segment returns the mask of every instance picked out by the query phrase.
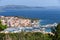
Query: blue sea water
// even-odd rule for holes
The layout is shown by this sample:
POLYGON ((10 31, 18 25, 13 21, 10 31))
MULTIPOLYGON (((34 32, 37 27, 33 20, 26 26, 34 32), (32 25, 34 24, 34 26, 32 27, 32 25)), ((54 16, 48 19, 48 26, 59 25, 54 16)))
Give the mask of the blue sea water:
POLYGON ((29 10, 22 9, 24 10, 20 9, 22 10, 5 10, 4 12, 0 12, 0 15, 9 16, 22 16, 30 18, 39 18, 41 21, 42 19, 41 24, 47 24, 56 23, 54 22, 59 23, 60 23, 60 10, 44 10, 36 9, 38 10, 34 9, 29 9, 31 10, 27 9, 29 10))
MULTIPOLYGON (((41 25, 51 24, 56 23, 60 23, 60 10, 47 10, 35 9, 26 9, 28 10, 25 9, 21 10, 23 9, 19 10, 5 10, 4 12, 0 12, 0 15, 7 16, 22 16, 30 18, 38 18, 43 21, 40 22, 41 25)), ((52 31, 50 29, 48 30, 47 28, 47 31, 52 31)))
POLYGON ((51 28, 47 28, 46 27, 45 32, 51 32, 51 28))

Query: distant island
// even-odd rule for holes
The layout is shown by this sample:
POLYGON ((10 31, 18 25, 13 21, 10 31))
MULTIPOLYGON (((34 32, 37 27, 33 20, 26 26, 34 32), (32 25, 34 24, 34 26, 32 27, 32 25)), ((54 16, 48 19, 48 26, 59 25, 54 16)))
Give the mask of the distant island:
POLYGON ((37 6, 32 6, 20 5, 7 5, 3 6, 0 6, 0 10, 3 9, 31 9, 35 8, 42 9, 60 9, 60 7, 54 6, 43 7, 37 6))
POLYGON ((35 7, 31 7, 23 5, 8 5, 4 6, 0 6, 0 9, 21 9, 28 8, 26 9, 38 8, 45 8, 43 7, 37 7, 39 6, 35 7))

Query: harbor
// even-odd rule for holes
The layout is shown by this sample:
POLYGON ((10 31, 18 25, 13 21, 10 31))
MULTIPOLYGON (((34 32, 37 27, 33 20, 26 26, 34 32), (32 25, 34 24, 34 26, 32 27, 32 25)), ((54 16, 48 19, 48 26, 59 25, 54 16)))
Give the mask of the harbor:
POLYGON ((0 16, 0 20, 1 20, 3 25, 7 25, 7 28, 4 30, 0 32, 3 33, 18 33, 23 31, 24 32, 36 32, 47 33, 51 33, 51 28, 55 28, 57 25, 57 23, 44 25, 40 25, 40 20, 38 19, 34 19, 21 17, 9 16, 0 16))

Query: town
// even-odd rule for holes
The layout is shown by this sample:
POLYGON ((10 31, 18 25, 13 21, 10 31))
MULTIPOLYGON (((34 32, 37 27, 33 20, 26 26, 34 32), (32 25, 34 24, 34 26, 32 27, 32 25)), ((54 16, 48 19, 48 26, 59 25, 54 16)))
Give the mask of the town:
POLYGON ((25 32, 40 32, 45 34, 46 33, 54 34, 50 32, 52 31, 50 30, 47 31, 46 29, 49 29, 57 26, 57 23, 44 25, 40 25, 40 20, 36 18, 31 19, 33 18, 28 18, 15 16, 0 16, 0 19, 3 25, 7 25, 7 30, 6 28, 3 32, 2 30, 1 33, 10 33, 10 32, 14 33, 18 33, 22 31, 23 30, 25 32))
POLYGON ((7 25, 9 27, 34 27, 32 26, 37 27, 39 26, 39 20, 37 19, 32 19, 20 17, 8 16, 0 16, 0 20, 1 19, 3 25, 7 25))
MULTIPOLYGON (((11 40, 16 38, 12 38, 10 36, 13 36, 9 34, 13 34, 14 35, 14 37, 16 36, 15 34, 19 35, 17 36, 19 40, 20 39, 20 37, 18 37, 18 36, 20 36, 20 35, 25 35, 31 33, 30 35, 33 34, 34 35, 36 33, 38 34, 38 33, 41 34, 42 33, 43 35, 49 35, 49 34, 54 36, 55 34, 51 32, 51 28, 54 28, 57 27, 57 23, 53 23, 53 24, 42 25, 40 24, 40 19, 37 19, 37 18, 36 19, 34 18, 32 19, 32 18, 18 17, 18 16, 0 16, 0 20, 2 25, 6 25, 8 27, 5 29, 4 30, 0 31, 0 33, 2 33, 5 34, 5 36, 6 38, 5 38, 6 40, 11 40)), ((23 36, 24 38, 25 36, 23 36)), ((4 40, 4 38, 2 38, 4 40)), ((4 27, 4 26, 1 26, 4 27)), ((36 35, 34 37, 35 37, 36 35)), ((39 36, 39 35, 38 35, 39 36)), ((22 37, 22 36, 21 36, 22 37)), ((28 36, 27 36, 28 37, 28 36)), ((32 36, 31 36, 32 37, 32 36)), ((22 39, 23 39, 23 38, 22 39)))

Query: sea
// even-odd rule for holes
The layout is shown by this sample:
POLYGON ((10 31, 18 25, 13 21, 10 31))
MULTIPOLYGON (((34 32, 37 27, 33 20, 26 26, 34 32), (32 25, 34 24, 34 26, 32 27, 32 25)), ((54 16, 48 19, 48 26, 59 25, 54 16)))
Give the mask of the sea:
MULTIPOLYGON (((36 8, 38 9, 6 9, 1 11, 0 14, 0 15, 5 16, 21 16, 29 18, 37 18, 41 20, 40 23, 40 25, 44 25, 56 23, 60 23, 60 10, 58 9, 42 9, 36 8)), ((50 29, 47 29, 48 32, 49 30, 52 31, 50 29)))

